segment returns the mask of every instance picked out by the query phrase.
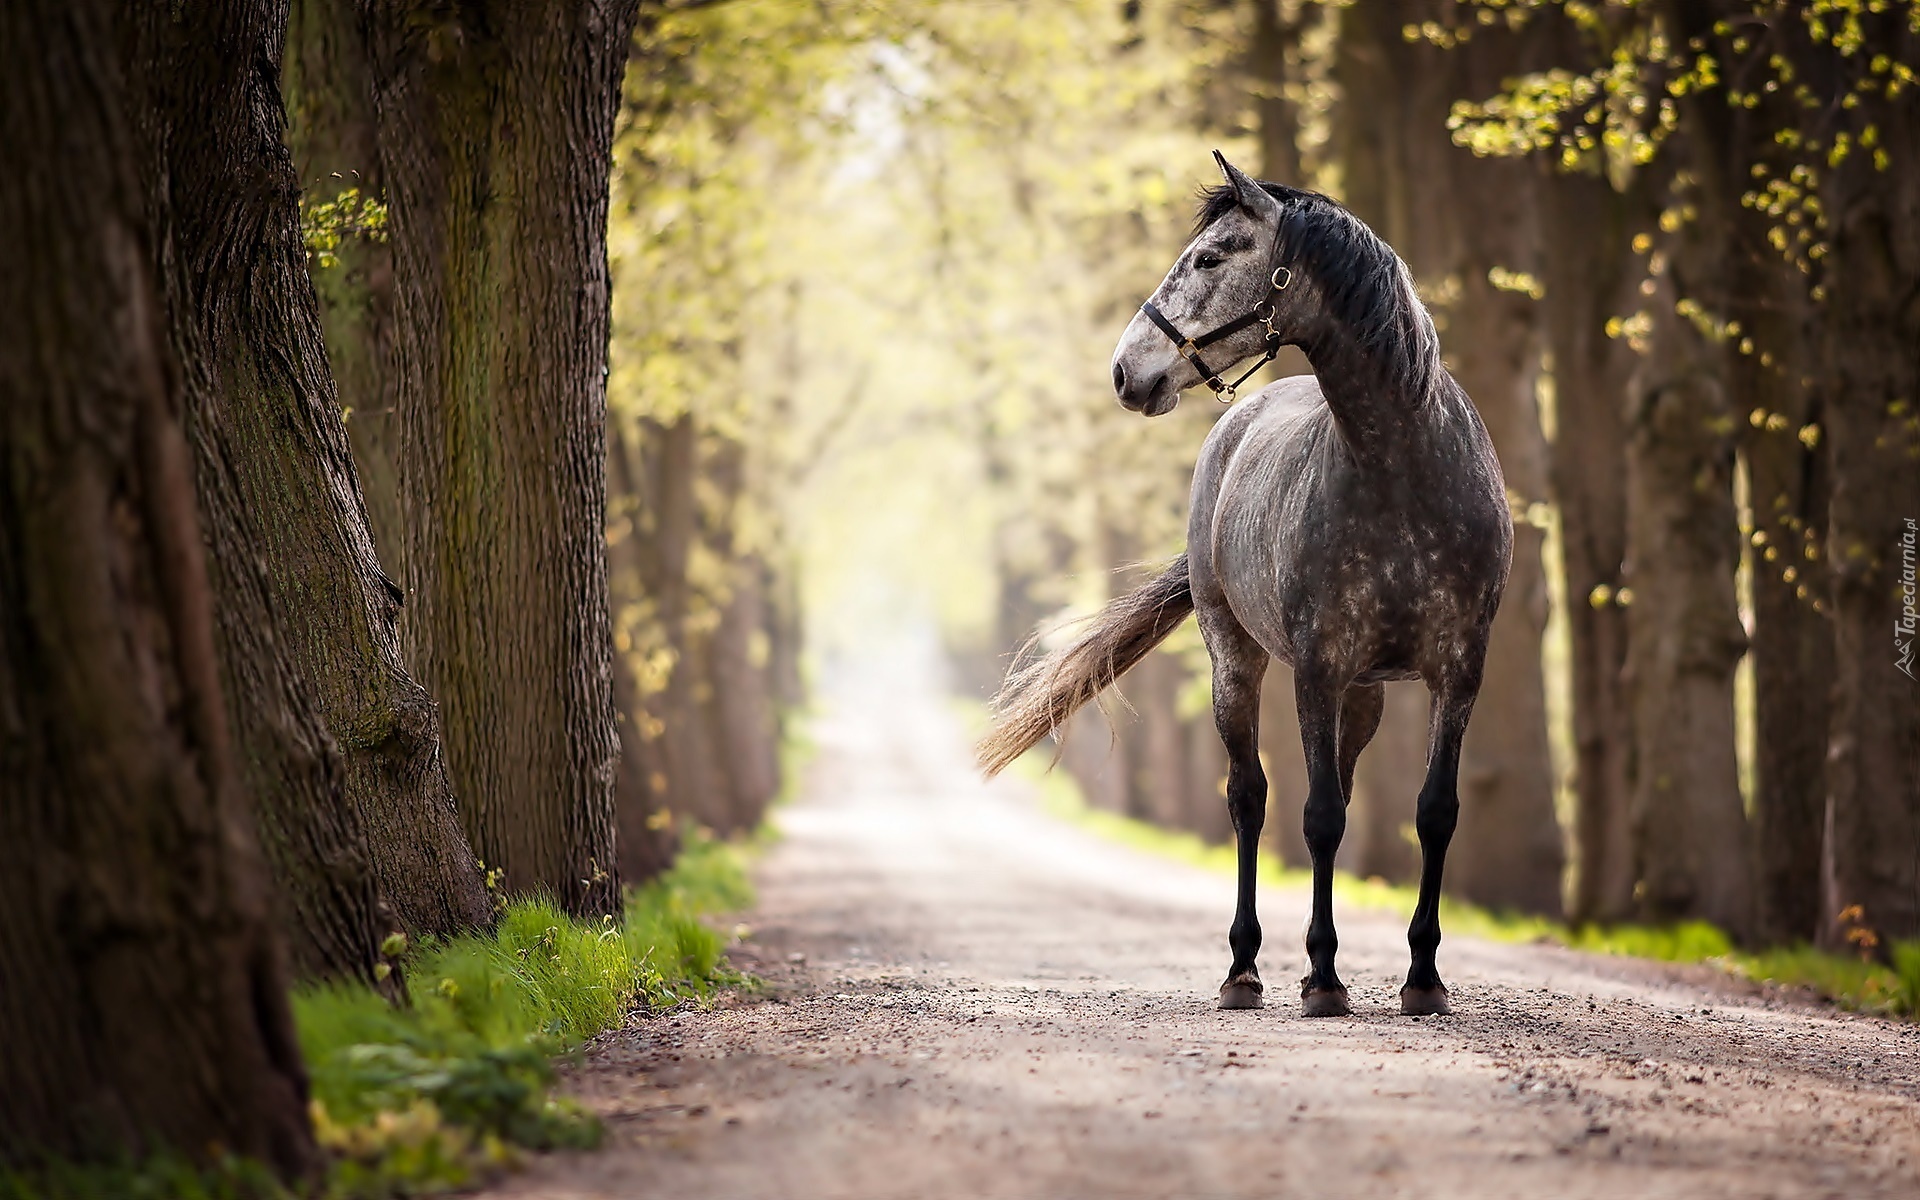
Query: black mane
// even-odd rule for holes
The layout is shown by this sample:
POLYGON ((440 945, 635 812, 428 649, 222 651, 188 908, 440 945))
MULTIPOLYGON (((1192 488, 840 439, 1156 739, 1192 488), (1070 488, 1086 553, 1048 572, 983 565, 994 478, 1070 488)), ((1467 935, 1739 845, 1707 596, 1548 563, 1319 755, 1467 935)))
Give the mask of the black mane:
MULTIPOLYGON (((1411 279, 1395 252, 1356 216, 1326 195, 1261 180, 1260 186, 1282 204, 1282 262, 1314 279, 1334 321, 1369 355, 1387 369, 1393 383, 1420 397, 1432 388, 1440 371, 1439 342, 1432 319, 1413 291, 1411 279)), ((1238 204, 1233 188, 1224 184, 1203 190, 1194 229, 1196 235, 1232 211, 1238 204)))

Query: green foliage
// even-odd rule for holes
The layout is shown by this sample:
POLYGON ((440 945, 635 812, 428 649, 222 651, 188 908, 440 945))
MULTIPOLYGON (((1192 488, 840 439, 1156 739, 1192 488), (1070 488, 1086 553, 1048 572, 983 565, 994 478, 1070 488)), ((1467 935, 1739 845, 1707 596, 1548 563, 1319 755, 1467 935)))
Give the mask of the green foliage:
MULTIPOLYGON (((1553 154, 1564 169, 1602 171, 1617 182, 1654 159, 1664 142, 1686 121, 1686 97, 1752 112, 1772 131, 1768 150, 1741 164, 1749 178, 1740 203, 1772 219, 1768 240, 1789 262, 1811 276, 1827 251, 1822 184, 1850 158, 1870 161, 1873 171, 1888 171, 1895 153, 1912 153, 1914 148, 1886 146, 1879 123, 1891 105, 1910 103, 1920 72, 1910 34, 1920 33, 1920 0, 1822 0, 1809 4, 1767 0, 1719 6, 1731 14, 1698 29, 1674 29, 1662 8, 1618 0, 1599 4, 1576 0, 1462 0, 1459 24, 1430 23, 1406 29, 1407 38, 1449 47, 1471 37, 1474 22, 1521 25, 1544 14, 1557 13, 1577 30, 1588 51, 1585 61, 1520 75, 1495 97, 1455 102, 1450 123, 1456 142, 1482 155, 1553 154)), ((1661 221, 1668 231, 1696 216, 1682 200, 1661 221)), ((1825 284, 1816 280, 1811 290, 1818 300, 1825 284)))
POLYGON ((510 903, 492 934, 461 937, 417 946, 404 960, 408 1004, 397 1008, 366 987, 340 984, 301 989, 292 1000, 311 1079, 316 1133, 338 1159, 332 1186, 346 1196, 401 1194, 462 1186, 489 1168, 512 1161, 512 1148, 590 1147, 600 1136, 596 1121, 570 1101, 552 1096, 553 1057, 622 1022, 629 1012, 709 1000, 719 987, 747 982, 722 964, 724 938, 701 922, 701 915, 745 907, 753 899, 737 850, 694 832, 672 870, 628 894, 622 925, 582 923, 541 899, 510 903))
POLYGON ((1846 1009, 1880 1014, 1907 1020, 1920 1020, 1920 941, 1906 941, 1893 944, 1890 965, 1866 959, 1829 954, 1807 946, 1770 950, 1736 958, 1741 971, 1753 979, 1789 986, 1806 987, 1846 1009))
POLYGON ((112 1164, 79 1164, 56 1162, 31 1170, 0 1169, 0 1200, 273 1200, 290 1195, 269 1169, 259 1164, 236 1158, 224 1158, 211 1167, 198 1167, 177 1156, 166 1155, 136 1163, 112 1164))
POLYGON ((303 195, 300 208, 302 237, 311 263, 321 269, 338 265, 337 251, 345 240, 356 237, 383 243, 387 237, 387 209, 384 203, 370 196, 363 196, 359 187, 345 187, 332 200, 310 204, 303 195))

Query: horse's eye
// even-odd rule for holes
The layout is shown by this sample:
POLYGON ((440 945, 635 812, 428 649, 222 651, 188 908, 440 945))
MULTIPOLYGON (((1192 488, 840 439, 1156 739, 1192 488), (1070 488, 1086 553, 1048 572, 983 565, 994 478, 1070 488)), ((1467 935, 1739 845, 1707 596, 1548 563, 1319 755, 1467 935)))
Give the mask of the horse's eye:
POLYGON ((1223 260, 1216 255, 1209 252, 1202 252, 1195 257, 1194 264, 1198 269, 1210 270, 1219 267, 1223 260))

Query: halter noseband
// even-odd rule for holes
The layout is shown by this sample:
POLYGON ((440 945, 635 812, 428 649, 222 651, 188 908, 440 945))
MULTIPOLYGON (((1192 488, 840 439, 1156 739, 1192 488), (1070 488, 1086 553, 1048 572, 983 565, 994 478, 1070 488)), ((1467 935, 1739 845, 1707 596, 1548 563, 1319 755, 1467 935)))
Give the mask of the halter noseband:
POLYGON ((1276 357, 1282 344, 1281 336, 1272 324, 1277 312, 1273 298, 1291 283, 1291 270, 1275 263, 1281 250, 1281 231, 1277 226, 1269 261, 1270 292, 1246 313, 1196 338, 1185 337, 1149 298, 1140 309, 1175 345, 1177 350, 1196 370, 1221 403, 1230 404, 1236 399, 1238 387, 1276 357), (1209 368, 1200 357, 1199 351, 1223 340, 1256 323, 1266 325, 1265 353, 1253 366, 1230 383, 1224 382, 1220 373, 1209 368))

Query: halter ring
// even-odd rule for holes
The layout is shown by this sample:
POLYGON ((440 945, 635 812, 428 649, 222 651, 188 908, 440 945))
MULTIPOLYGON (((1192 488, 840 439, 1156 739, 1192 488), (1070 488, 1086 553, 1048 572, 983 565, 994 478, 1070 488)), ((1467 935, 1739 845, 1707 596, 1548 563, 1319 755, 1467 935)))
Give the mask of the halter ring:
POLYGON ((1275 269, 1271 278, 1272 287, 1276 291, 1284 291, 1291 282, 1291 270, 1283 265, 1275 269))

